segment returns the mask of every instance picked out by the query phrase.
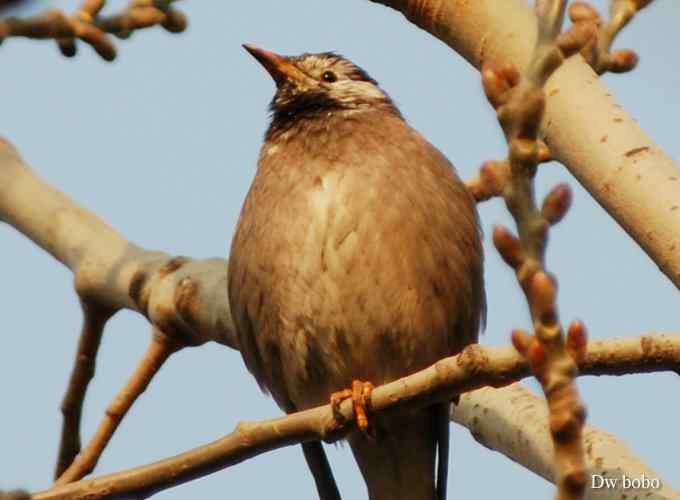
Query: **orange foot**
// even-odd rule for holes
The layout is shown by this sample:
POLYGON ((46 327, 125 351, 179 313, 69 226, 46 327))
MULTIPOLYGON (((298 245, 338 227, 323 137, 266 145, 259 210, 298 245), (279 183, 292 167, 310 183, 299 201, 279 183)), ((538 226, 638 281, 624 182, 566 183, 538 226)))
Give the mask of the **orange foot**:
POLYGON ((367 409, 370 409, 370 401, 372 390, 375 388, 371 382, 363 382, 359 380, 353 380, 351 389, 346 389, 332 393, 330 402, 334 414, 338 420, 342 418, 339 411, 341 402, 351 397, 353 405, 353 409, 357 424, 360 430, 364 433, 370 435, 369 430, 369 422, 367 416, 367 409))

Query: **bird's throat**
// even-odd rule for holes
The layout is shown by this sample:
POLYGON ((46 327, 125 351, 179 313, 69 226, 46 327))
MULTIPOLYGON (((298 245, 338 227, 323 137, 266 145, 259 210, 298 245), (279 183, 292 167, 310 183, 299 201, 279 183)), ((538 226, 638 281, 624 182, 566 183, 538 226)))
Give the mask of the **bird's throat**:
POLYGON ((272 102, 270 107, 272 114, 272 118, 271 123, 265 137, 268 141, 276 138, 286 132, 291 131, 298 125, 305 121, 322 119, 330 113, 342 110, 343 104, 330 96, 326 93, 322 92, 306 92, 293 96, 285 96, 277 95, 272 102))
POLYGON ((367 102, 356 101, 352 102, 340 100, 325 92, 306 92, 301 94, 287 98, 277 95, 270 105, 272 119, 265 136, 265 141, 275 141, 283 136, 291 137, 298 132, 309 132, 311 128, 323 127, 327 129, 330 123, 336 120, 354 116, 358 113, 380 110, 389 112, 401 117, 400 113, 389 98, 367 102))

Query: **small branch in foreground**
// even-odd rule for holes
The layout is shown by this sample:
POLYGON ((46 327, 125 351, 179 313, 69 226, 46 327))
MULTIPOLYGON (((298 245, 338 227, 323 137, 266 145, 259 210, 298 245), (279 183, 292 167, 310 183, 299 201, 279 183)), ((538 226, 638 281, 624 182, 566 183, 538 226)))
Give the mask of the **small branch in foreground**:
MULTIPOLYGON (((489 200, 494 197, 498 197, 502 196, 506 185, 510 177, 510 165, 507 160, 497 161, 490 160, 483 163, 479 170, 479 174, 475 177, 465 182, 467 188, 477 203, 489 200)), ((538 161, 541 163, 552 161, 550 151, 546 144, 542 141, 538 141, 538 161)))
POLYGON ((67 15, 58 10, 52 10, 24 19, 13 17, 0 20, 0 43, 9 37, 24 37, 36 39, 55 39, 63 56, 74 57, 77 53, 75 40, 79 39, 88 44, 106 61, 113 61, 116 56, 116 49, 108 34, 112 34, 122 39, 128 37, 136 30, 159 25, 172 34, 184 31, 188 25, 185 15, 171 7, 174 0, 132 0, 121 13, 111 16, 99 16, 106 0, 85 0, 83 6, 73 15, 67 15))
POLYGON ((508 144, 509 175, 502 188, 502 196, 516 224, 519 238, 503 227, 496 227, 493 236, 494 244, 505 261, 514 271, 527 300, 534 328, 534 335, 519 330, 512 333, 513 346, 526 358, 542 387, 548 404, 555 457, 556 500, 578 500, 583 498, 586 484, 586 470, 581 436, 586 413, 576 388, 577 362, 585 356, 586 335, 584 326, 579 322, 572 323, 566 341, 560 324, 556 301, 557 288, 555 278, 548 275, 545 269, 545 256, 549 227, 561 220, 570 206, 571 193, 567 185, 557 186, 545 199, 541 210, 536 206, 533 182, 540 159, 540 142, 538 136, 545 105, 544 84, 556 69, 585 43, 587 31, 575 30, 567 35, 560 36, 566 4, 565 0, 537 0, 535 9, 538 26, 538 36, 529 65, 520 73, 512 64, 499 69, 487 65, 482 71, 482 79, 487 98, 494 108, 508 144))
MULTIPOLYGON (((601 80, 594 78, 592 68, 581 58, 572 57, 551 78, 546 89, 549 99, 542 125, 542 135, 555 160, 563 164, 593 197, 642 249, 676 287, 680 289, 680 218, 667 216, 680 198, 680 183, 674 182, 678 177, 679 165, 639 125, 621 106, 601 80), (638 151, 633 157, 626 155, 631 151, 638 151)), ((442 41, 478 69, 493 61, 509 61, 522 69, 528 64, 536 34, 535 14, 526 0, 505 0, 496 2, 461 0, 369 0, 393 8, 416 26, 442 41)), ((575 38, 592 36, 587 31, 576 34, 575 38)), ((569 40, 565 37, 563 48, 568 47, 569 40)))
POLYGON ((508 161, 495 161, 491 160, 483 163, 479 170, 479 174, 466 182, 466 186, 477 203, 489 200, 491 198, 501 196, 510 176, 510 167, 508 161))
MULTIPOLYGON (((236 464, 267 451, 309 440, 338 440, 353 427, 352 402, 347 400, 341 406, 344 427, 340 425, 329 405, 261 422, 240 424, 233 433, 219 440, 168 459, 120 472, 55 487, 34 495, 34 500, 101 500, 122 495, 146 496, 236 464)), ((426 369, 375 389, 372 394, 372 413, 396 412, 423 407, 484 386, 502 387, 530 375, 528 362, 511 347, 487 347, 471 344, 458 355, 440 361, 426 369)), ((595 375, 641 373, 680 369, 680 335, 651 335, 613 339, 589 343, 585 358, 580 363, 580 375, 595 375)))

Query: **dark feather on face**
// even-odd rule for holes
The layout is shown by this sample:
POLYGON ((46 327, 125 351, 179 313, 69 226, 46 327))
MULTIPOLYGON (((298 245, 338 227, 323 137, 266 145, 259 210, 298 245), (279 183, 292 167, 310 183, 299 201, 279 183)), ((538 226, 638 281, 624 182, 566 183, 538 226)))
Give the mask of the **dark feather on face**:
POLYGON ((282 106, 277 106, 275 97, 270 104, 270 108, 272 119, 270 126, 265 136, 265 140, 269 140, 279 133, 289 129, 301 120, 308 118, 320 117, 323 113, 327 113, 332 110, 339 110, 343 107, 326 93, 322 92, 313 92, 309 91, 298 95, 282 106))

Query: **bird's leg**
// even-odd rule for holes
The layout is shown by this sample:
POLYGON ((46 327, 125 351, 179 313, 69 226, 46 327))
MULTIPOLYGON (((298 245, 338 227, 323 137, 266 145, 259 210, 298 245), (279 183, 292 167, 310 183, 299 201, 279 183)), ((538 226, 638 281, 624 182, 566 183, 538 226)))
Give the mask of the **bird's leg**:
POLYGON ((370 400, 372 391, 374 387, 372 383, 367 381, 353 380, 351 389, 346 389, 332 393, 330 402, 335 416, 339 419, 341 418, 339 410, 340 405, 345 399, 352 398, 353 409, 357 425, 363 433, 370 435, 369 428, 369 423, 366 410, 370 409, 370 400))

